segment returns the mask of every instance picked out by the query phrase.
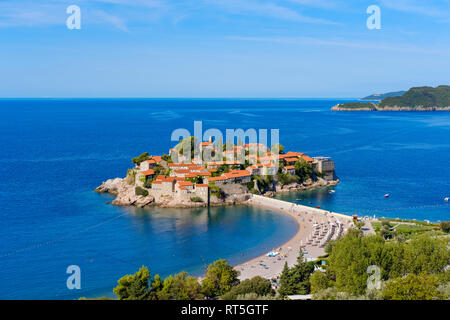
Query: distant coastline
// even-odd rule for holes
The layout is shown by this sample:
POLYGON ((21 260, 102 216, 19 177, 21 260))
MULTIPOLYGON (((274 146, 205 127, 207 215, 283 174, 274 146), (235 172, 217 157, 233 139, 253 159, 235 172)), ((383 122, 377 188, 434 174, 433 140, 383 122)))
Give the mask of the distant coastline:
POLYGON ((401 95, 395 96, 389 96, 383 99, 379 103, 369 102, 353 102, 335 105, 330 109, 333 111, 419 111, 423 112, 436 111, 450 111, 450 86, 439 86, 435 88, 429 87, 419 87, 413 88, 401 95))

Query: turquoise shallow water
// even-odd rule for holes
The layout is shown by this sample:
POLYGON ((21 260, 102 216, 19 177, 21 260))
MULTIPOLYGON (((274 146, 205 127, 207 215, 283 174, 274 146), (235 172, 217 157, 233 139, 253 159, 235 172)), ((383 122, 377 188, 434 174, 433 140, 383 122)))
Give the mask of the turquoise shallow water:
POLYGON ((333 194, 324 189, 300 194, 279 195, 287 200, 350 214, 437 220, 450 220, 449 205, 442 200, 450 194, 450 113, 385 113, 381 112, 333 113, 328 110, 339 100, 168 100, 0 100, 0 220, 0 298, 56 298, 67 299, 110 293, 119 276, 136 271, 143 264, 148 265, 153 273, 168 274, 185 270, 197 275, 203 272, 205 265, 219 258, 226 258, 233 263, 238 263, 263 253, 289 239, 296 232, 296 224, 286 215, 259 208, 235 207, 189 210, 154 209, 147 211, 120 208, 105 204, 111 197, 94 193, 93 189, 106 179, 123 175, 131 165, 130 159, 144 151, 159 155, 173 145, 169 137, 175 128, 185 128, 193 132, 193 120, 202 120, 204 129, 217 128, 223 131, 228 128, 280 129, 280 141, 289 150, 301 151, 313 156, 331 156, 335 160, 337 173, 341 181, 333 194), (73 264, 80 265, 82 272, 82 291, 71 291, 66 288, 66 267, 73 264), (386 192, 392 195, 387 200, 383 196, 386 192))

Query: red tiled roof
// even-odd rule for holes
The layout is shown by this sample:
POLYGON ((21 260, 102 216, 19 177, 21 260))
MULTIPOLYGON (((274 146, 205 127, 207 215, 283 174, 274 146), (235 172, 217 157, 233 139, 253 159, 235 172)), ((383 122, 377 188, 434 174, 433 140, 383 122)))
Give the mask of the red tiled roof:
POLYGON ((219 177, 209 177, 207 178, 209 182, 210 181, 218 181, 227 180, 227 177, 221 176, 219 177))
POLYGON ((295 166, 285 166, 285 169, 292 170, 290 169, 295 169, 295 166))
POLYGON ((210 146, 214 144, 211 142, 201 142, 200 145, 203 146, 210 146))
POLYGON ((141 173, 145 176, 154 175, 155 173, 153 169, 148 169, 150 170, 144 171, 141 173))
POLYGON ((230 165, 240 164, 239 163, 239 161, 237 160, 233 160, 235 161, 226 161, 225 164, 230 165))
POLYGON ((235 170, 222 174, 227 178, 235 178, 246 177, 251 176, 251 173, 249 171, 245 170, 235 170))
POLYGON ((296 152, 292 152, 290 151, 286 153, 285 156, 290 157, 299 157, 303 155, 304 155, 304 153, 296 152))
POLYGON ((173 171, 176 173, 179 174, 186 174, 190 172, 190 170, 186 169, 178 169, 173 171))
POLYGON ((177 184, 179 184, 179 186, 191 186, 194 184, 190 181, 181 181, 177 184))
POLYGON ((199 176, 211 176, 211 172, 201 172, 196 174, 199 176))
POLYGON ((156 163, 157 161, 157 163, 162 161, 162 157, 160 156, 151 156, 151 160, 152 158, 156 163))
POLYGON ((306 155, 302 155, 301 158, 302 158, 306 161, 309 162, 313 162, 313 159, 310 157, 306 155))
POLYGON ((147 163, 151 164, 155 164, 157 162, 155 160, 151 159, 146 161, 148 162, 147 163))
POLYGON ((222 161, 218 161, 220 162, 208 162, 207 165, 210 166, 222 165, 226 163, 222 161))
POLYGON ((284 160, 287 162, 294 162, 298 161, 298 158, 285 158, 284 160))
POLYGON ((207 184, 196 184, 196 187, 203 187, 201 188, 205 187, 209 187, 208 186, 207 184))
POLYGON ((151 183, 154 184, 162 184, 162 181, 160 180, 155 180, 151 183))
POLYGON ((168 166, 171 167, 196 167, 199 165, 192 163, 169 163, 168 166))

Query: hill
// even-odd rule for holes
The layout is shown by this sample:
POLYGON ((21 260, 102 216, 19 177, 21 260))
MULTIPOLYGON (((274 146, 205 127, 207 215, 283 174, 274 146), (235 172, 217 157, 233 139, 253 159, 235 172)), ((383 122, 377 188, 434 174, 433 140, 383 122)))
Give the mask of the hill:
POLYGON ((354 103, 356 102, 340 104, 332 108, 332 111, 450 111, 450 86, 441 85, 435 88, 431 87, 416 87, 412 88, 400 96, 387 97, 378 104, 370 103, 354 103))
POLYGON ((407 92, 403 95, 399 97, 389 97, 383 100, 379 105, 380 108, 399 107, 416 108, 446 108, 450 107, 450 86, 439 86, 435 88, 431 87, 420 87, 412 88, 407 92))
POLYGON ((381 101, 386 98, 390 97, 394 97, 401 96, 407 92, 405 91, 398 91, 396 92, 391 92, 383 94, 374 94, 360 99, 360 101, 381 101))

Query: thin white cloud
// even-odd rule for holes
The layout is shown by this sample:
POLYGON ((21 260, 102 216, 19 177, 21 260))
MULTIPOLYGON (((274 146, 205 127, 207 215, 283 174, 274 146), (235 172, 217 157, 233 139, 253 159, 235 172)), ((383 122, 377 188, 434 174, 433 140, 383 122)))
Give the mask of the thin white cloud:
MULTIPOLYGON (((83 22, 85 18, 91 24, 99 24, 112 25, 117 29, 126 32, 130 31, 127 25, 125 17, 129 16, 132 21, 141 19, 151 23, 158 19, 158 13, 169 10, 165 1, 159 0, 132 0, 128 1, 122 0, 78 0, 77 5, 81 7, 83 22)), ((11 27, 33 27, 59 25, 64 26, 67 16, 66 10, 67 6, 73 4, 74 1, 64 0, 24 1, 0 0, 0 27, 6 28, 11 27)))
POLYGON ((254 15, 286 20, 300 22, 318 24, 336 24, 335 22, 323 19, 307 16, 297 11, 284 6, 279 5, 273 2, 249 0, 206 0, 206 3, 215 5, 231 13, 237 14, 254 15))
POLYGON ((287 1, 300 5, 318 8, 327 9, 334 9, 338 7, 338 6, 342 4, 333 0, 287 0, 287 1))
POLYGON ((118 29, 125 32, 130 32, 126 24, 125 20, 124 20, 117 16, 107 13, 104 11, 100 10, 96 10, 95 13, 96 17, 112 25, 118 29))
POLYGON ((234 36, 230 36, 229 39, 244 41, 266 42, 271 43, 287 44, 324 46, 339 47, 345 47, 359 49, 390 51, 414 53, 441 54, 448 54, 450 48, 424 48, 416 46, 405 45, 401 45, 397 43, 392 45, 384 43, 365 42, 359 41, 350 41, 343 39, 321 39, 309 37, 256 37, 234 36))
POLYGON ((437 3, 431 0, 427 1, 425 5, 424 2, 420 3, 414 0, 380 0, 381 4, 386 8, 402 12, 415 14, 428 16, 433 17, 442 18, 444 19, 448 17, 450 8, 448 0, 444 3, 441 1, 437 3))

